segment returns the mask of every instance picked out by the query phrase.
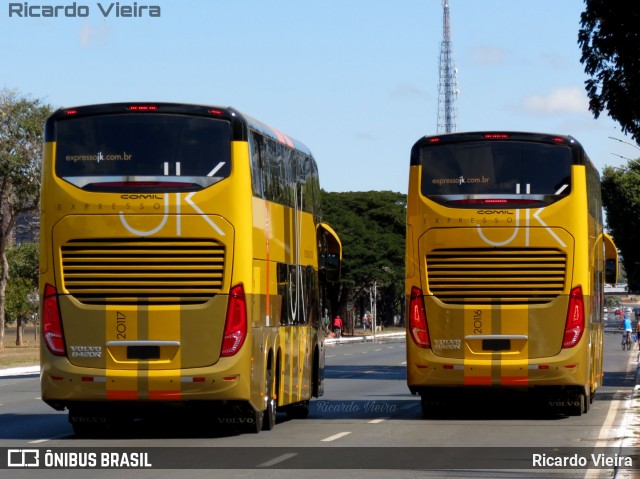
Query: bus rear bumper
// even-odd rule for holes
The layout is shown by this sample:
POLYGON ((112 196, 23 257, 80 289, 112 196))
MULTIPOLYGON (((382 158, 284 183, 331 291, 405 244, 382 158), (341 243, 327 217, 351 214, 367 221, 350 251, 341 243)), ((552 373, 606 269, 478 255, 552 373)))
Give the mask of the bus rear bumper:
POLYGON ((241 372, 235 361, 221 359, 216 365, 185 370, 121 370, 82 368, 71 365, 64 357, 44 364, 41 370, 41 389, 43 401, 55 409, 62 410, 74 404, 83 403, 110 403, 159 402, 176 404, 194 401, 213 401, 217 402, 236 401, 250 401, 250 374, 241 372))
POLYGON ((527 388, 542 386, 583 386, 587 383, 586 366, 573 358, 561 360, 557 358, 545 358, 533 360, 453 360, 445 358, 438 358, 432 354, 429 361, 410 361, 407 372, 408 386, 412 392, 418 392, 423 387, 463 387, 467 386, 486 387, 527 388))

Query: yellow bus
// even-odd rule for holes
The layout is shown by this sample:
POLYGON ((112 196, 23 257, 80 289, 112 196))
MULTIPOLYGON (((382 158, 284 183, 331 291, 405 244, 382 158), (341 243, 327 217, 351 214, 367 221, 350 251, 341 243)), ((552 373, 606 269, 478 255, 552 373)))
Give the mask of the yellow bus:
POLYGON ((407 379, 410 392, 420 395, 425 417, 463 393, 500 390, 530 393, 524 397, 543 397, 549 406, 559 406, 564 413, 579 415, 586 412, 603 377, 603 321, 605 269, 612 269, 605 282, 614 282, 617 253, 610 237, 603 233, 599 175, 580 144, 573 137, 533 133, 496 131, 460 133, 420 138, 412 148, 408 193, 406 250, 407 342, 407 379))
POLYGON ((99 432, 127 420, 175 406, 198 417, 241 424, 256 432, 274 427, 278 409, 299 418, 308 415, 309 399, 323 394, 324 336, 320 315, 327 306, 326 283, 338 280, 342 245, 331 227, 320 222, 320 191, 317 165, 308 148, 282 133, 231 108, 165 103, 87 105, 57 110, 46 122, 42 177, 40 247, 40 285, 42 325, 41 370, 42 399, 56 410, 68 409, 70 422, 77 434, 99 432))

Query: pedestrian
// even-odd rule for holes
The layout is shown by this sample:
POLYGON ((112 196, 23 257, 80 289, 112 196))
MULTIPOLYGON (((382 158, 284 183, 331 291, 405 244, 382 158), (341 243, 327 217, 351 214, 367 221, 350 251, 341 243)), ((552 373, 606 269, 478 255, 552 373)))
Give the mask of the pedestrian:
POLYGON ((362 320, 363 330, 363 332, 365 332, 368 324, 369 322, 368 315, 369 314, 365 313, 362 320))
POLYGON ((341 317, 338 315, 334 318, 333 323, 333 330, 337 338, 341 338, 341 332, 343 328, 343 323, 341 317))
POLYGON ((625 312, 623 320, 623 326, 622 343, 624 344, 627 338, 629 338, 630 340, 632 330, 630 317, 628 313, 626 312, 625 312))

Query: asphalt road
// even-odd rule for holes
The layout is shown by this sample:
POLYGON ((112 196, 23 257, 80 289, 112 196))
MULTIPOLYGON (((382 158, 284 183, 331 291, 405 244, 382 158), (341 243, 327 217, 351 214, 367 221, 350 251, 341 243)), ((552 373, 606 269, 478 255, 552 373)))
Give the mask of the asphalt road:
MULTIPOLYGON (((594 469, 590 466, 571 469, 523 467, 522 456, 528 461, 532 454, 576 454, 580 460, 593 447, 609 458, 615 452, 626 458, 628 451, 618 449, 622 432, 628 420, 624 412, 636 381, 630 353, 621 351, 618 334, 607 334, 605 348, 605 381, 587 415, 571 417, 532 407, 518 396, 494 395, 465 397, 460 406, 434 418, 422 419, 419 398, 410 394, 406 386, 404 340, 341 344, 327 347, 325 396, 311 403, 309 418, 302 420, 291 420, 280 414, 275 430, 256 434, 243 433, 235 428, 197 420, 190 423, 174 421, 168 416, 137 424, 111 438, 81 439, 75 437, 64 413, 54 411, 39 400, 39 382, 36 376, 0 377, 0 448, 39 450, 43 459, 46 452, 83 452, 94 455, 99 464, 102 453, 113 451, 149 453, 147 459, 155 468, 122 471, 117 469, 90 470, 90 477, 118 478, 175 477, 187 478, 235 477, 286 478, 300 477, 300 469, 304 469, 304 478, 463 477, 614 477, 617 468, 594 469)), ((88 471, 69 467, 65 469, 29 470, 12 468, 1 472, 3 478, 22 477, 53 478, 86 477, 88 471)))

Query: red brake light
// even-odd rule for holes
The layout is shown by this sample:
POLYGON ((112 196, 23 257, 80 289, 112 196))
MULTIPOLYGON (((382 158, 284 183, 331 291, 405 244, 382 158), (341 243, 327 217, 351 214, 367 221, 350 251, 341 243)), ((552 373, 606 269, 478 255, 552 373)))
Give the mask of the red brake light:
POLYGON ((45 285, 42 309, 42 320, 43 336, 47 347, 52 354, 59 356, 64 356, 66 351, 58 302, 57 290, 50 284, 45 285))
POLYGON ((585 317, 583 296, 581 286, 577 286, 571 290, 563 341, 562 348, 570 348, 575 346, 580 340, 584 331, 585 325, 585 317))
POLYGON ((488 133, 483 135, 484 140, 485 139, 506 139, 510 137, 510 135, 505 133, 488 133))
POLYGON ((527 199, 493 199, 471 199, 453 200, 449 203, 456 204, 481 205, 503 205, 507 204, 515 206, 522 205, 527 205, 538 204, 541 202, 539 200, 527 199))
POLYGON ((412 287, 410 298, 409 315, 409 326, 411 337, 416 345, 422 348, 430 348, 430 339, 427 324, 426 313, 424 305, 422 291, 416 287, 412 287))
POLYGON ((241 348, 247 336, 247 317, 246 300, 243 285, 239 284, 231 288, 229 295, 225 325, 221 350, 220 357, 227 357, 235 355, 241 348))
POLYGON ((440 142, 441 139, 438 137, 433 137, 428 140, 429 143, 436 143, 440 142))
POLYGON ((69 116, 74 115, 75 115, 79 112, 75 109, 70 109, 72 110, 67 110, 66 109, 65 114, 69 116))
POLYGON ((155 105, 131 105, 127 108, 131 111, 155 111, 159 108, 155 105))
POLYGON ((189 182, 173 182, 165 181, 161 182, 151 181, 116 181, 112 182, 98 182, 90 183, 84 187, 87 189, 104 189, 125 190, 133 188, 139 191, 144 191, 148 190, 161 191, 168 189, 191 188, 199 185, 189 182))
POLYGON ((223 111, 218 109, 212 109, 208 111, 210 114, 220 116, 218 115, 223 115, 223 111))

